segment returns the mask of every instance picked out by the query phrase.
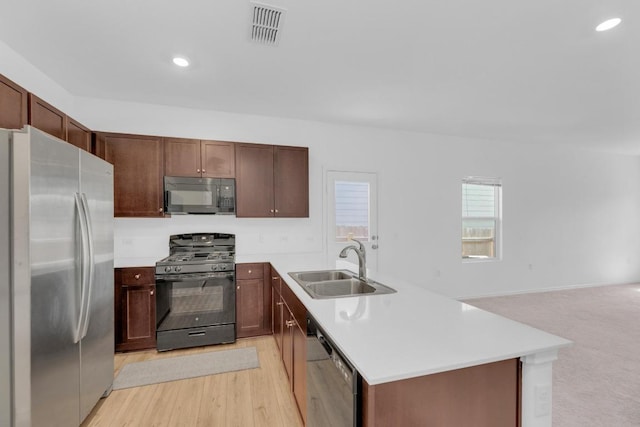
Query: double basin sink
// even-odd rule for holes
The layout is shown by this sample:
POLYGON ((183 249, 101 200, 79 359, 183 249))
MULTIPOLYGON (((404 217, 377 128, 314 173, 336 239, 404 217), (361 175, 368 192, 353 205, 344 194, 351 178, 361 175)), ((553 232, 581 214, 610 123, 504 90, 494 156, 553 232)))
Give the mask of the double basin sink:
POLYGON ((289 274, 312 298, 321 299, 373 295, 395 293, 395 290, 370 279, 361 279, 355 274, 347 270, 322 270, 318 271, 289 272, 289 274))

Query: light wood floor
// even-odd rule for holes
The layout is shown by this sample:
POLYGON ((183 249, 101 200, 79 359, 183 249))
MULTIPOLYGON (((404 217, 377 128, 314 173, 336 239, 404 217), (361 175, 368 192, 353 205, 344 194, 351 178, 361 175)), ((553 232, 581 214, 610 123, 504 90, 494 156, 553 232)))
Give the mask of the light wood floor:
POLYGON ((150 351, 115 354, 115 373, 126 363, 195 353, 256 346, 260 364, 260 368, 113 391, 107 398, 100 401, 81 427, 98 426, 207 426, 235 426, 242 427, 263 426, 302 427, 302 422, 295 403, 274 338, 269 336, 238 340, 233 344, 172 351, 161 353, 150 351))

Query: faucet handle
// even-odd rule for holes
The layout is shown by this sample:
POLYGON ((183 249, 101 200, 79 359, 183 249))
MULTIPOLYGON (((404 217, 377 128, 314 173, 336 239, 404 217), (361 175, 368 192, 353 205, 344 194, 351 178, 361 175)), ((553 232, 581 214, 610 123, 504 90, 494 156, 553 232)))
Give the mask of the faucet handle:
POLYGON ((352 237, 348 240, 351 240, 359 244, 359 250, 365 253, 365 247, 363 243, 359 240, 352 237))

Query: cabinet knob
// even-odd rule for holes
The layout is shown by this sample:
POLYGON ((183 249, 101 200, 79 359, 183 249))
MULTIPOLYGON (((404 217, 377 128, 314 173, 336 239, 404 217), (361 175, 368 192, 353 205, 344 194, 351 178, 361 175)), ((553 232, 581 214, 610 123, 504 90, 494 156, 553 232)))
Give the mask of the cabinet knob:
POLYGON ((278 213, 279 212, 278 209, 275 209, 275 213, 278 213))
POLYGON ((139 280, 141 276, 140 274, 135 274, 134 277, 136 280, 139 280))
POLYGON ((295 321, 286 321, 286 326, 289 328, 293 327, 295 325, 295 321))
POLYGON ((248 270, 248 274, 251 274, 252 272, 252 270, 248 270))
POLYGON ((159 208, 159 212, 162 213, 163 212, 163 208, 159 208))
POLYGON ((239 284, 237 287, 238 291, 240 288, 239 284))
POLYGON ((200 173, 202 171, 199 169, 197 169, 197 173, 200 173))
POLYGON ((206 170, 204 169, 202 169, 202 173, 206 173, 206 170))
POLYGON ((270 213, 274 213, 274 209, 272 209, 271 208, 270 213))
POLYGON ((154 294, 154 290, 151 290, 150 293, 151 296, 155 295, 154 294))

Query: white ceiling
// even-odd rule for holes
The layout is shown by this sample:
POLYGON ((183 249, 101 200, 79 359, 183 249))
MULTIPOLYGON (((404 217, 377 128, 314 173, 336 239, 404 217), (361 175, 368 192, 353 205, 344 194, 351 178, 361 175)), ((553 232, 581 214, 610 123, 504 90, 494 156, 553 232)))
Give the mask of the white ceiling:
POLYGON ((250 8, 249 0, 0 0, 2 19, 0 39, 74 95, 407 130, 542 144, 570 144, 596 149, 640 155, 640 0, 486 0, 267 0, 263 3, 287 9, 280 43, 276 48, 249 42, 250 8), (623 19, 621 26, 600 34, 593 30, 598 23, 616 15, 623 19), (193 66, 181 70, 170 62, 173 55, 188 56, 193 66))

